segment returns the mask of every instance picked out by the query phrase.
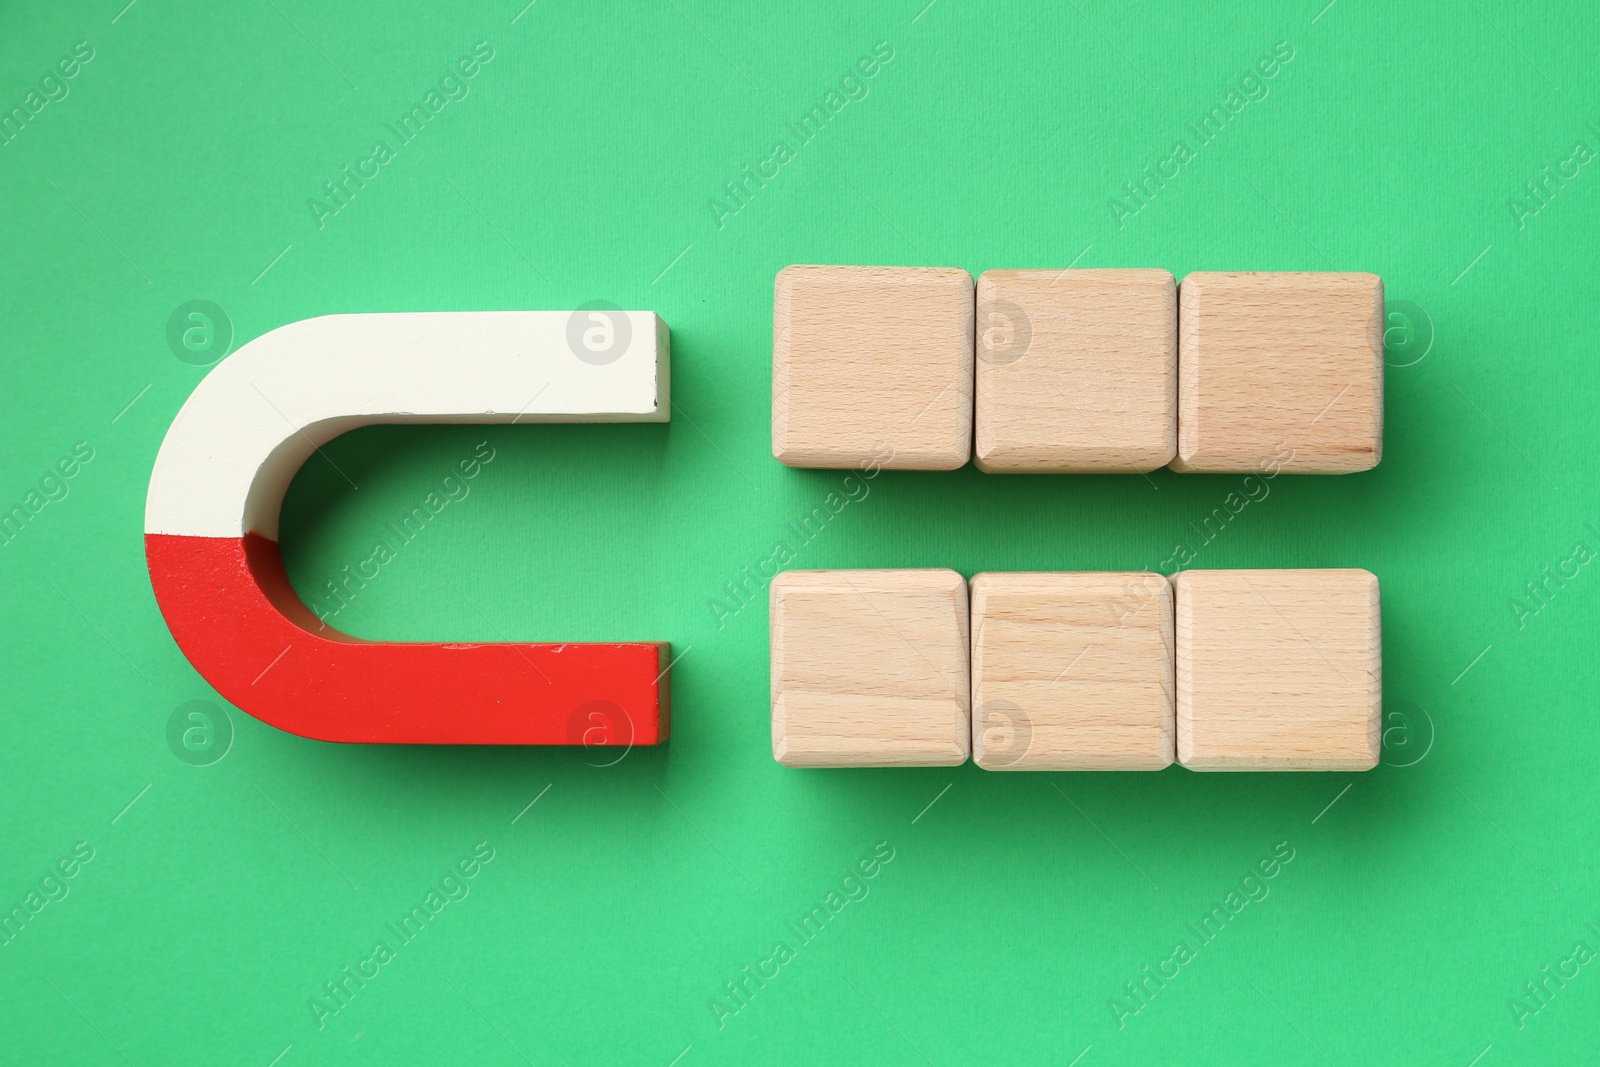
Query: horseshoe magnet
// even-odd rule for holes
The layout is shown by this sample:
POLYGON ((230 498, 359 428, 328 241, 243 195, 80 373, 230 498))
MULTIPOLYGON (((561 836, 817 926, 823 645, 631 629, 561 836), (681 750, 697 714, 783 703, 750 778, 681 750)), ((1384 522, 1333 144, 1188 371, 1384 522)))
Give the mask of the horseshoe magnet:
POLYGON ((362 640, 330 628, 303 604, 286 578, 277 543, 281 499, 296 470, 324 443, 357 426, 388 423, 665 422, 669 417, 669 333, 653 312, 596 311, 338 314, 288 324, 248 343, 213 368, 182 406, 162 442, 151 477, 144 522, 147 563, 158 606, 182 653, 218 693, 244 711, 288 733, 324 741, 429 744, 656 744, 668 735, 668 643, 404 643, 362 640))

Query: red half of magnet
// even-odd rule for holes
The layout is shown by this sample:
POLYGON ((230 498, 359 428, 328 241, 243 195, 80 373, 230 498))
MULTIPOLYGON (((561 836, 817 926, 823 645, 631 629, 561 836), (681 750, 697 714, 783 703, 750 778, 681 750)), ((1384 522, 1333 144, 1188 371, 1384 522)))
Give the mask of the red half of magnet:
POLYGON ((324 741, 359 743, 556 745, 653 745, 668 738, 667 643, 533 643, 449 644, 367 641, 336 631, 316 618, 294 592, 283 569, 276 541, 252 534, 237 538, 146 534, 147 561, 158 605, 182 653, 222 697, 256 718, 292 734, 324 741))

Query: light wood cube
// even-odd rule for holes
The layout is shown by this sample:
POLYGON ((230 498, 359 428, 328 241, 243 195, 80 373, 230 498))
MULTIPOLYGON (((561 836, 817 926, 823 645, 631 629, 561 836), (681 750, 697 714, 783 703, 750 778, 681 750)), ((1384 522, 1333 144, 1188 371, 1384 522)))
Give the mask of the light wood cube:
POLYGON ((963 269, 794 265, 779 271, 774 285, 772 444, 774 458, 791 467, 847 468, 871 465, 891 469, 951 470, 965 465, 971 453, 973 362, 973 281, 963 269))
POLYGON ((947 766, 965 763, 970 747, 967 583, 953 570, 871 570, 785 571, 772 581, 769 594, 772 746, 775 760, 791 767, 947 766))
POLYGON ((982 573, 972 579, 973 759, 989 770, 1160 770, 1174 759, 1174 710, 1173 609, 1169 583, 1162 575, 1145 572, 1048 573, 982 573))
POLYGON ((1360 568, 1323 570, 1225 570, 1180 572, 1172 577, 1176 608, 1177 734, 1179 763, 1194 770, 1365 770, 1376 766, 1380 755, 1381 640, 1378 580, 1360 568))
POLYGON ((1301 473, 1341 473, 1371 469, 1382 458, 1384 289, 1378 276, 1366 273, 1258 273, 1196 272, 1183 279, 1179 295, 1179 388, 1178 457, 1171 465, 1175 471, 1244 472, 1270 468, 1301 473))
POLYGON ((1086 269, 1082 270, 992 270, 979 277, 976 293, 976 390, 975 463, 985 472, 1146 472, 1167 465, 1177 453, 1177 293, 1172 274, 1160 269, 1086 269))

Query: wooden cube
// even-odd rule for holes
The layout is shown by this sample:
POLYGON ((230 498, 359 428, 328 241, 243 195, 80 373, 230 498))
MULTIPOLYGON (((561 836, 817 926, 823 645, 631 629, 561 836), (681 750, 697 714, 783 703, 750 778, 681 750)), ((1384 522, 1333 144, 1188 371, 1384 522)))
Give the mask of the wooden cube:
POLYGON ((994 270, 979 276, 976 293, 976 390, 975 463, 986 472, 1145 472, 1167 465, 1177 453, 1177 294, 1172 274, 1158 269, 994 270))
POLYGON ((1365 770, 1376 766, 1380 755, 1381 647, 1378 581, 1374 575, 1360 568, 1321 570, 1225 570, 1180 572, 1172 577, 1176 610, 1177 737, 1179 762, 1193 770, 1365 770))
POLYGON ((970 748, 967 584, 953 570, 785 571, 771 582, 769 599, 772 745, 775 760, 791 767, 948 766, 964 763, 970 748))
POLYGON ((982 573, 972 579, 973 759, 989 770, 1160 770, 1174 759, 1174 710, 1173 609, 1169 584, 1162 575, 1145 572, 1053 573, 982 573))
POLYGON ((1179 391, 1178 454, 1173 470, 1201 472, 1245 472, 1272 468, 1299 473, 1341 473, 1370 469, 1382 458, 1384 286, 1376 275, 1364 273, 1254 273, 1196 272, 1183 279, 1179 297, 1179 391))
POLYGON ((795 265, 779 271, 774 285, 772 449, 779 462, 795 467, 845 468, 872 465, 892 469, 950 470, 964 466, 971 453, 973 360, 973 281, 965 271, 952 268, 928 268, 795 265))

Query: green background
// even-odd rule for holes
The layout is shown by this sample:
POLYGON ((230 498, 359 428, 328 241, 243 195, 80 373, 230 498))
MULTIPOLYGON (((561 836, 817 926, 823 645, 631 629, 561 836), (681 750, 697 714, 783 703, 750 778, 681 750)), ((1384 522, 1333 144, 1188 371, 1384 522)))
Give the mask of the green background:
POLYGON ((1523 587, 1600 538, 1595 427, 1600 167, 1587 164, 1536 204, 1524 186, 1600 140, 1596 8, 1483 0, 1136 5, 1087 0, 994 10, 967 0, 795 8, 676 0, 363 6, 110 0, 78 5, 9 5, 0 18, 0 104, 9 111, 80 40, 96 54, 0 153, 1 502, 8 511, 80 440, 96 455, 0 553, 0 911, 17 907, 79 840, 95 855, 0 953, 0 1061, 98 1064, 707 1063, 1555 1063, 1589 1058, 1600 1034, 1600 965, 1585 966, 1519 1019, 1510 1002, 1582 942, 1600 952, 1594 565, 1533 601, 1523 587), (1386 764, 1369 774, 990 774, 975 768, 794 772, 769 755, 765 592, 718 627, 712 598, 840 483, 842 473, 783 469, 769 455, 771 282, 788 262, 1058 267, 1376 271, 1393 307, 1384 462, 1372 473, 1281 479, 1202 548, 1193 527, 1239 485, 1238 476, 1003 477, 885 472, 798 555, 795 567, 1153 568, 1188 541, 1198 567, 1367 567, 1382 579, 1385 640, 1386 764), (140 544, 145 484, 165 427, 203 374, 167 347, 168 316, 194 298, 224 307, 238 342, 328 312, 571 308, 594 298, 659 312, 673 328, 671 425, 367 429, 334 442, 290 490, 282 542, 294 583, 309 598, 487 435, 498 458, 337 620, 359 636, 413 639, 667 639, 675 646, 672 741, 604 767, 609 751, 342 747, 295 739, 230 708, 231 748, 195 754, 167 740, 175 708, 216 697, 175 648, 153 604, 140 544), (306 203, 482 40, 495 51, 469 87, 321 228, 306 203), (481 841, 496 851, 469 887, 320 1029, 307 1004, 481 841), (1225 930, 1120 1026, 1110 1002, 1159 960, 1283 841, 1295 856, 1225 930), (894 55, 809 145, 785 131, 881 41, 894 55), (883 841, 895 856, 809 945, 788 930, 883 841), (1294 55, 1204 148, 1189 128, 1281 42, 1294 55), (797 956, 720 1027, 709 1002, 783 939, 797 956), (709 201, 781 138, 795 157, 721 224, 709 201), (1198 155, 1120 224, 1110 200, 1183 140, 1198 155))

